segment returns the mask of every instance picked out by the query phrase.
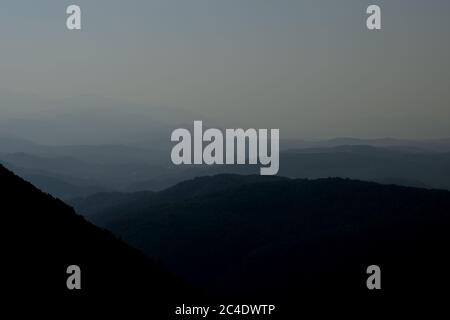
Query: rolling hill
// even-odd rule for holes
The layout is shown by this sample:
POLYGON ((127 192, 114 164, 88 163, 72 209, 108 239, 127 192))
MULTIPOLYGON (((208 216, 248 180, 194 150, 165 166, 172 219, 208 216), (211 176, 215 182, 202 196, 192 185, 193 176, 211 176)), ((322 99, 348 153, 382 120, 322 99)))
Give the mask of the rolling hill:
POLYGON ((389 185, 335 178, 313 180, 276 178, 269 179, 258 176, 220 175, 193 179, 157 193, 125 195, 122 203, 99 208, 90 207, 86 200, 74 205, 93 222, 108 229, 148 255, 159 259, 172 271, 183 278, 204 288, 213 295, 246 299, 287 300, 294 298, 304 301, 369 301, 383 303, 401 297, 425 300, 429 298, 438 299, 448 282, 445 275, 450 265, 446 254, 450 237, 448 231, 450 227, 450 192, 389 185), (368 291, 365 285, 367 267, 373 264, 379 265, 383 271, 383 290, 381 295, 368 291))

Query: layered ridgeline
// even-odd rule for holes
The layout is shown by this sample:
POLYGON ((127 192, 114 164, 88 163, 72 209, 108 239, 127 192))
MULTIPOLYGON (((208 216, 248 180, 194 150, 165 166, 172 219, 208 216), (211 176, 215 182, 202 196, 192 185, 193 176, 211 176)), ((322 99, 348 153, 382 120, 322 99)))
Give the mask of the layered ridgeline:
POLYGON ((161 260, 173 272, 216 295, 248 298, 259 298, 265 301, 295 299, 302 301, 315 297, 322 302, 343 301, 350 302, 365 297, 375 304, 379 302, 372 297, 399 299, 406 296, 421 299, 438 297, 448 283, 448 267, 447 254, 450 237, 450 192, 389 185, 335 178, 310 180, 254 176, 219 175, 186 181, 164 191, 127 194, 102 194, 74 201, 74 206, 96 224, 107 228, 147 254, 161 260), (381 266, 382 291, 369 291, 366 286, 367 275, 366 270, 369 265, 381 266))
MULTIPOLYGON (((122 192, 151 191, 160 191, 183 181, 199 176, 212 175, 224 173, 245 174, 259 174, 260 165, 193 165, 175 166, 170 163, 170 150, 156 150, 114 145, 104 146, 59 146, 55 147, 41 146, 13 140, 8 142, 0 137, 0 163, 42 190, 64 200, 87 196, 100 192, 118 191, 122 192)), ((280 170, 278 175, 293 178, 307 178, 311 179, 337 177, 416 187, 444 189, 450 190, 450 153, 446 141, 424 143, 405 141, 386 141, 392 145, 382 145, 383 141, 356 141, 345 139, 340 139, 315 144, 285 143, 280 155, 280 170), (353 143, 374 143, 376 146, 364 145, 350 145, 353 143), (340 143, 349 145, 335 145, 340 143)))
POLYGON ((5 300, 18 303, 27 307, 31 303, 42 302, 41 306, 53 310, 62 300, 71 305, 71 311, 87 305, 102 309, 106 305, 105 312, 119 309, 130 308, 130 312, 139 308, 151 309, 152 314, 160 313, 166 315, 168 305, 190 291, 180 280, 164 270, 141 253, 119 240, 109 232, 98 228, 75 213, 73 209, 62 202, 42 192, 0 166, 0 184, 3 244, 2 257, 2 267, 7 270, 3 273, 2 288, 5 300), (78 265, 81 269, 81 290, 68 290, 66 283, 68 277, 67 268, 71 265, 78 265))

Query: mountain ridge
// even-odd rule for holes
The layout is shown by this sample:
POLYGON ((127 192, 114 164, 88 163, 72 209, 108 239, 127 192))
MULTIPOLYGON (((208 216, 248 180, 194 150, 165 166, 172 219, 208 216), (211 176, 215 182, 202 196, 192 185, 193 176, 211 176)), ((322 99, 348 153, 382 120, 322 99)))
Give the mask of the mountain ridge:
POLYGON ((1 287, 12 297, 19 293, 23 298, 30 296, 30 300, 23 300, 28 303, 43 301, 59 301, 63 303, 73 303, 82 308, 95 302, 97 308, 111 302, 120 300, 120 304, 108 306, 108 310, 122 310, 131 307, 137 310, 153 306, 155 314, 166 314, 169 301, 174 301, 181 295, 192 291, 188 286, 137 250, 126 244, 108 231, 100 229, 76 214, 74 210, 63 202, 44 193, 0 165, 0 193, 3 197, 1 203, 4 226, 3 236, 9 241, 5 246, 5 254, 2 259, 7 281, 1 287), (81 268, 81 290, 70 291, 66 288, 67 268, 74 264, 81 268), (29 276, 32 269, 32 282, 29 276))

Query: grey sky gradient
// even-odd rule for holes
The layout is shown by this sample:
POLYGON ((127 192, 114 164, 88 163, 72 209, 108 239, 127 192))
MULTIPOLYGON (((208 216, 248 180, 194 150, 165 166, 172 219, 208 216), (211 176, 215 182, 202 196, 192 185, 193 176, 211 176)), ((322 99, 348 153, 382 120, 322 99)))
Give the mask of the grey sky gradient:
MULTIPOLYGON (((93 95, 110 99, 144 105, 150 115, 153 108, 169 107, 195 113, 229 128, 241 127, 280 128, 282 138, 316 139, 343 136, 364 137, 431 138, 450 137, 450 1, 400 0, 383 1, 331 0, 167 0, 119 1, 107 0, 42 1, 5 0, 0 3, 0 94, 0 109, 2 120, 46 112, 46 100, 64 100, 76 96, 93 95), (70 3, 82 6, 83 30, 71 33, 65 29, 65 9, 70 3), (370 32, 365 27, 365 10, 369 4, 379 4, 382 9, 382 31, 370 32)), ((75 108, 72 104, 60 103, 59 108, 75 108)))

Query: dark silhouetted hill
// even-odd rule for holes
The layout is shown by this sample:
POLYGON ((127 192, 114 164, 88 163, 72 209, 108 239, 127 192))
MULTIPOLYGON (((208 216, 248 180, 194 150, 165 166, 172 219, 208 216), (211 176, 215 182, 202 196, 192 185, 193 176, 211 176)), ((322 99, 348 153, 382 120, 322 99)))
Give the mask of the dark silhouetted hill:
POLYGON ((69 203, 79 212, 90 217, 101 224, 103 213, 106 221, 118 216, 128 216, 130 212, 128 208, 142 207, 159 205, 163 205, 174 200, 177 201, 182 201, 223 191, 231 188, 253 183, 288 180, 286 178, 275 176, 243 175, 227 174, 220 174, 212 177, 197 177, 191 180, 184 181, 177 184, 160 192, 144 191, 132 193, 122 193, 118 192, 100 193, 85 197, 81 197, 69 200, 69 203), (108 210, 113 208, 114 214, 108 210))
POLYGON ((220 175, 187 181, 165 191, 144 195, 100 211, 92 210, 89 217, 96 223, 109 229, 134 246, 159 259, 178 275, 218 296, 275 301, 314 301, 326 306, 332 302, 377 304, 398 299, 437 300, 446 296, 445 289, 449 282, 446 276, 450 266, 448 260, 448 246, 450 238, 450 192, 397 186, 335 178, 313 180, 267 179, 255 176, 220 175), (366 268, 374 263, 382 268, 382 291, 378 293, 366 289, 366 268))
POLYGON ((164 270, 141 253, 118 239, 109 232, 98 228, 75 213, 73 209, 62 202, 44 193, 0 166, 0 186, 3 246, 2 255, 2 266, 6 271, 2 274, 3 280, 1 286, 3 301, 20 302, 24 308, 36 302, 42 307, 48 305, 48 310, 67 304, 74 310, 81 310, 87 305, 102 310, 104 314, 126 309, 129 314, 144 309, 151 315, 163 314, 167 316, 167 306, 190 291, 183 282, 164 270), (81 267, 81 291, 71 291, 66 288, 67 267, 74 264, 81 267))

